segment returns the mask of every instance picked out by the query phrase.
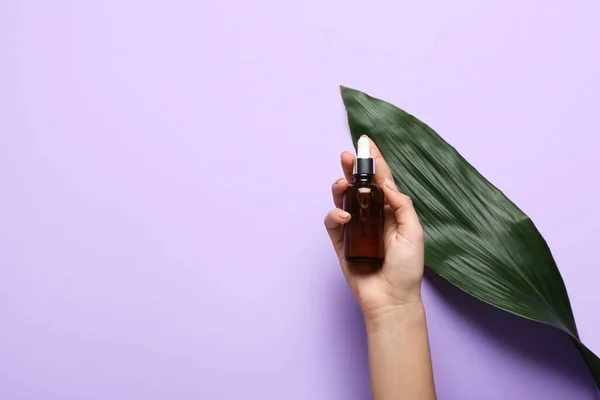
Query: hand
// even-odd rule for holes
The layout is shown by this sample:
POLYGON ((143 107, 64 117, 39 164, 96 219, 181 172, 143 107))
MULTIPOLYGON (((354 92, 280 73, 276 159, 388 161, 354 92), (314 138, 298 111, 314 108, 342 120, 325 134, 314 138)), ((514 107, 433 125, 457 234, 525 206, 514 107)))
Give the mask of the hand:
POLYGON ((375 165, 375 183, 383 188, 385 199, 385 225, 384 229, 385 247, 385 257, 383 265, 368 263, 347 263, 344 258, 343 245, 343 224, 349 222, 351 216, 342 210, 343 197, 349 183, 353 181, 353 169, 355 158, 350 152, 342 152, 341 163, 345 178, 338 179, 332 186, 332 191, 335 208, 325 216, 325 226, 328 231, 348 285, 357 299, 366 317, 373 318, 408 304, 421 302, 420 290, 424 267, 424 237, 423 230, 410 198, 398 191, 389 168, 375 144, 371 140, 371 152, 375 165))

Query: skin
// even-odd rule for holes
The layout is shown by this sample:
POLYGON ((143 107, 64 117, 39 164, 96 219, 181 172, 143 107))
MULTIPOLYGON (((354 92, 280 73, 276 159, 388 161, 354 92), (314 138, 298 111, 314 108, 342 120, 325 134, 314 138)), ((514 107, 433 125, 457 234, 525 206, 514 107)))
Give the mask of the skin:
POLYGON ((389 168, 375 144, 371 141, 371 153, 375 163, 375 182, 383 189, 386 202, 385 209, 385 260, 382 266, 365 263, 346 263, 343 256, 343 224, 349 222, 351 216, 342 209, 343 195, 349 183, 353 181, 352 173, 355 157, 349 152, 342 152, 341 161, 344 176, 333 184, 332 191, 335 208, 325 216, 325 224, 349 287, 359 303, 364 315, 367 332, 371 388, 374 400, 436 400, 426 320, 426 316, 421 294, 421 285, 424 269, 424 233, 410 198, 398 191, 389 168))

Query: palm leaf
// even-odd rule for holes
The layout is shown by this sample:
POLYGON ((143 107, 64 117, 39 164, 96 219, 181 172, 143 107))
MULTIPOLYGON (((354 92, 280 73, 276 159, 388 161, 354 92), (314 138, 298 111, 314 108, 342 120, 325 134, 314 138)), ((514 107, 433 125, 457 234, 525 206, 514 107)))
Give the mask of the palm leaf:
POLYGON ((547 244, 529 217, 525 214, 498 189, 488 181, 453 148, 428 126, 413 116, 391 104, 350 88, 340 87, 355 147, 361 134, 368 134, 377 145, 390 167, 400 190, 412 198, 426 235, 425 262, 431 270, 473 296, 496 307, 523 317, 553 326, 571 336, 586 362, 599 388, 600 386, 600 359, 580 341, 565 285, 547 244))

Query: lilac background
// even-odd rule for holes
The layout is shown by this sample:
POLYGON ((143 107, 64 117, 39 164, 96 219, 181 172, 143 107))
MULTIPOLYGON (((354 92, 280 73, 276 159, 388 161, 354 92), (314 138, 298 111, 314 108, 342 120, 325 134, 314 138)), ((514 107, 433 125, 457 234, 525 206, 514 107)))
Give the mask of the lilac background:
MULTIPOLYGON (((596 1, 378 1, 320 0, 286 1, 1 1, 0 11, 0 399, 208 399, 364 399, 369 397, 364 330, 361 316, 347 290, 321 222, 331 206, 330 185, 339 175, 338 156, 351 146, 338 85, 352 86, 397 104, 429 123, 533 218, 553 249, 568 288, 582 337, 594 351, 600 352, 597 244, 598 208, 600 69, 600 3, 596 1)), ((423 284, 439 399, 598 399, 595 386, 570 341, 550 328, 511 316, 476 301, 433 276, 423 284)))

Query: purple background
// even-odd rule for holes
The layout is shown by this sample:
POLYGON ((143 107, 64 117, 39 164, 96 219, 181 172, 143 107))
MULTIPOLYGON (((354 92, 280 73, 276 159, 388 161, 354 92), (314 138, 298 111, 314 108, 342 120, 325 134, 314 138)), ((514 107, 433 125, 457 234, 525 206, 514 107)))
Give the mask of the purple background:
MULTIPOLYGON (((600 3, 596 0, 562 2, 534 1, 332 1, 43 1, 1 1, 0 7, 0 399, 129 399, 369 399, 364 327, 359 312, 343 281, 321 221, 331 206, 330 185, 339 175, 339 153, 351 146, 338 85, 352 86, 401 106, 430 124, 533 218, 553 250, 569 291, 583 340, 600 353, 597 230, 600 223, 598 180, 600 77, 600 3)), ((480 303, 437 278, 431 277, 423 284, 439 399, 598 399, 593 381, 569 340, 552 329, 504 313, 480 303)))

